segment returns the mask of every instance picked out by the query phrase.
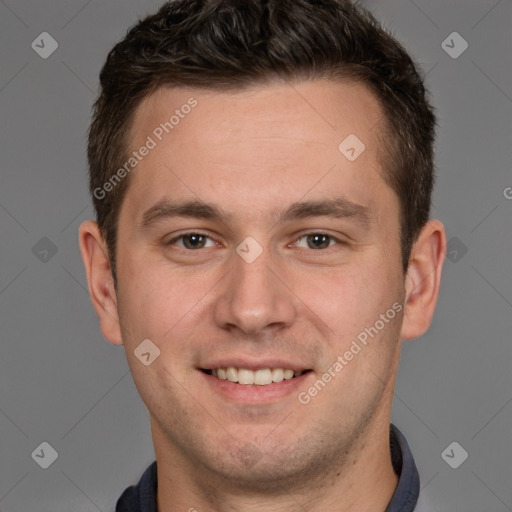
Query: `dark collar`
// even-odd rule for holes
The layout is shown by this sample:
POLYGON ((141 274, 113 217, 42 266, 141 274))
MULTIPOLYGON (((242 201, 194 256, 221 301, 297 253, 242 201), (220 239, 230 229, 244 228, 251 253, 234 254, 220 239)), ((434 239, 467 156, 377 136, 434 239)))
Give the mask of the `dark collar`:
MULTIPOLYGON (((417 502, 419 493, 419 475, 411 452, 405 437, 392 423, 390 429, 390 446, 393 468, 399 479, 395 492, 385 512, 413 512, 417 502)), ((156 504, 157 488, 157 461, 147 467, 137 485, 128 487, 123 493, 116 504, 116 512, 157 512, 156 504)))
POLYGON ((417 502, 419 494, 419 475, 413 457, 412 453, 405 437, 396 426, 390 424, 390 446, 393 468, 399 479, 395 492, 385 512, 413 512, 417 502))

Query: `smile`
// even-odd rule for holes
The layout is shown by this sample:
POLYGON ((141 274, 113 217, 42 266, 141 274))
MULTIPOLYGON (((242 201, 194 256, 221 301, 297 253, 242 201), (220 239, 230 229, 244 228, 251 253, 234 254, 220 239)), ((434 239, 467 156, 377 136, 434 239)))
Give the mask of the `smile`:
POLYGON ((265 368, 254 370, 243 368, 231 367, 202 370, 205 373, 221 380, 225 380, 242 385, 248 385, 265 386, 274 383, 279 383, 285 380, 290 380, 308 372, 312 370, 299 371, 285 368, 265 368))

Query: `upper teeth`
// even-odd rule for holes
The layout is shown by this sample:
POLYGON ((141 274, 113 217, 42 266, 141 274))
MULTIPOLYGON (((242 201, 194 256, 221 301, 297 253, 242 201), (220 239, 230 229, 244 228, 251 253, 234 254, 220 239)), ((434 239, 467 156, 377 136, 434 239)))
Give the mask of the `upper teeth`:
POLYGON ((255 371, 243 368, 228 367, 226 368, 220 368, 212 370, 212 375, 224 380, 245 385, 266 385, 275 382, 277 383, 282 381, 291 379, 295 376, 302 374, 302 371, 295 371, 291 369, 276 368, 272 369, 268 368, 263 369, 259 369, 255 371))

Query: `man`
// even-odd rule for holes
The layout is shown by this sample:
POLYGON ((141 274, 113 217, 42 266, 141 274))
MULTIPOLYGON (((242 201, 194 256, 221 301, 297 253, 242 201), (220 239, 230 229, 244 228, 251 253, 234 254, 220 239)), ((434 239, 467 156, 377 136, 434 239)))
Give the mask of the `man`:
POLYGON ((417 338, 427 331, 435 309, 446 248, 445 227, 429 217, 433 177, 434 115, 418 72, 404 49, 362 8, 340 0, 209 0, 174 0, 140 22, 111 51, 101 72, 101 87, 89 135, 90 187, 98 219, 80 226, 80 244, 91 295, 106 340, 124 347, 134 381, 150 416, 156 459, 136 485, 128 488, 117 502, 117 512, 232 511, 422 511, 418 472, 404 436, 389 420, 402 339, 417 338))

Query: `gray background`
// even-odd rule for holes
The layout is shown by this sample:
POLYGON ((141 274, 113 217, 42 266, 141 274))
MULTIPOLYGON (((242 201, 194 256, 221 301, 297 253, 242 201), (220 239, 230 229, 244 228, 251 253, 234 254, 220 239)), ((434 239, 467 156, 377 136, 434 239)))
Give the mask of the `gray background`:
MULTIPOLYGON (((89 296, 77 242, 78 224, 94 215, 87 192, 85 147, 90 108, 96 95, 99 71, 108 51, 139 18, 155 10, 162 2, 135 0, 54 0, 50 1, 4 0, 0 2, 0 229, 0 509, 5 512, 113 511, 118 496, 128 485, 136 483, 154 457, 148 415, 129 374, 123 347, 116 347, 103 340, 89 296), (46 30, 60 45, 50 57, 43 60, 30 44, 46 30), (58 451, 58 459, 47 469, 42 469, 30 455, 44 441, 58 451)), ((445 223, 450 244, 437 311, 430 331, 423 338, 405 342, 398 378, 392 420, 404 432, 415 455, 424 490, 438 503, 438 511, 497 512, 512 510, 512 268, 512 188, 512 122, 512 3, 508 1, 376 0, 365 2, 398 38, 426 71, 440 125, 436 147, 438 176, 433 215, 445 223), (453 470, 440 455, 455 440, 469 453, 467 461, 453 470), (455 30, 467 41, 469 48, 454 60, 441 45, 455 30)), ((450 453, 452 462, 460 457, 460 447, 450 453)), ((461 41, 448 41, 456 52, 461 41)))

